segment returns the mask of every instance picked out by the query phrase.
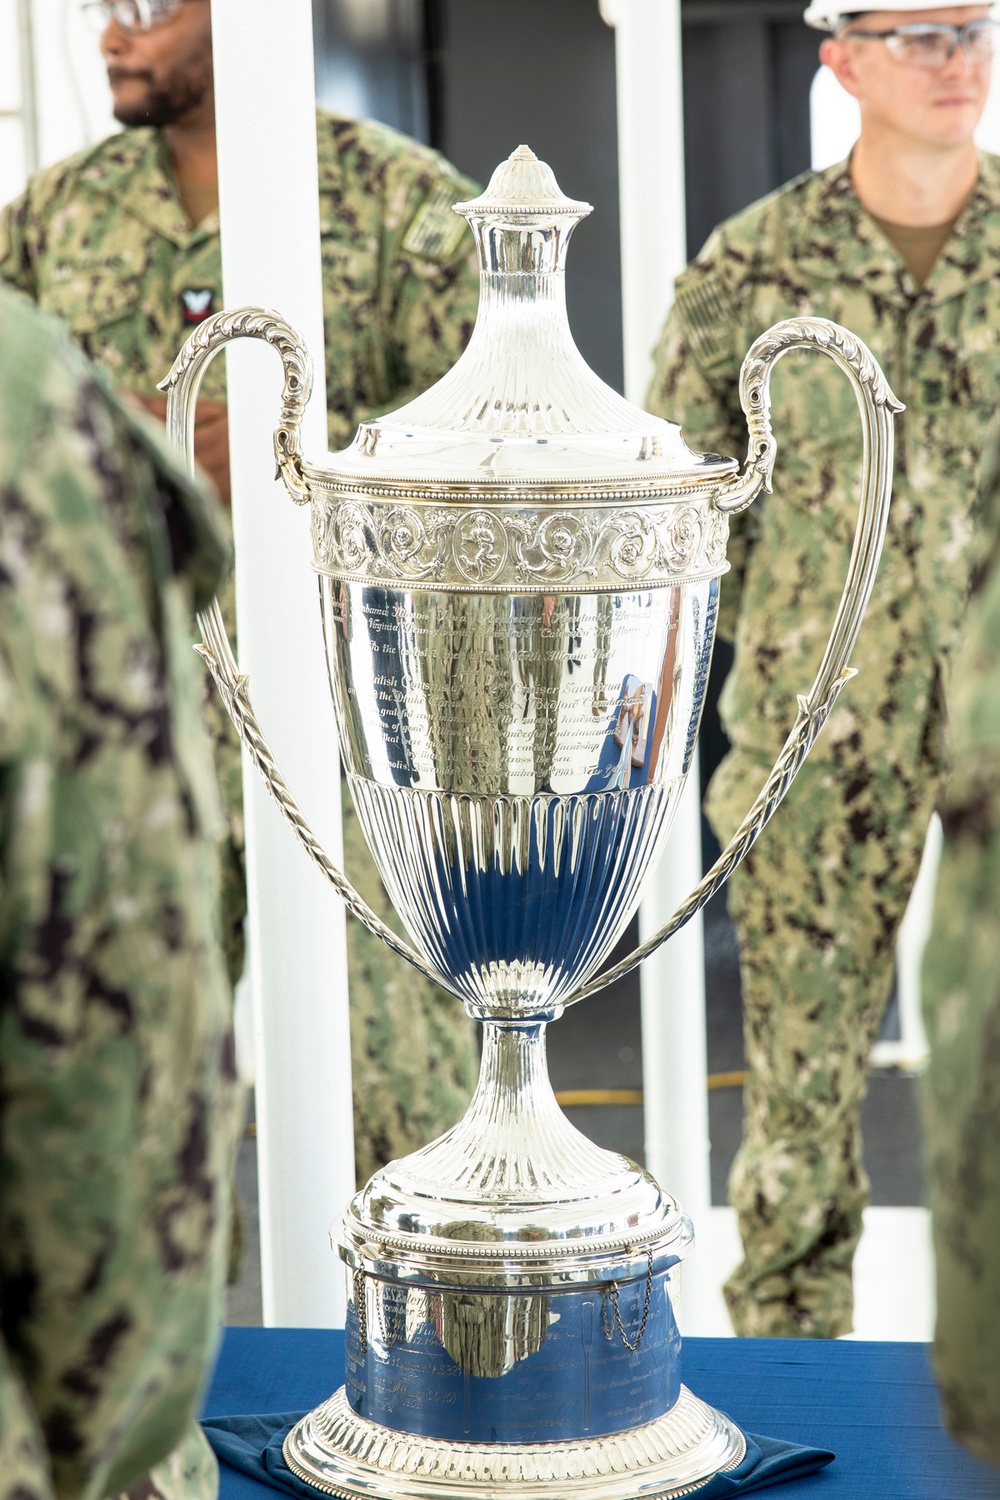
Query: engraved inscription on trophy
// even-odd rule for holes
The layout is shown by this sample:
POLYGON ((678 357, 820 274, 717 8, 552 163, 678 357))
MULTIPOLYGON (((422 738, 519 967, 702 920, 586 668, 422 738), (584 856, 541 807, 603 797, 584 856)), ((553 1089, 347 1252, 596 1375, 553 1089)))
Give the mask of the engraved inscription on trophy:
MULTIPOLYGON (((583 1432, 599 1434, 654 1420, 671 1407, 678 1397, 676 1354, 680 1341, 666 1287, 670 1272, 655 1274, 650 1291, 650 1312, 642 1343, 642 1356, 626 1346, 602 1316, 600 1291, 521 1295, 445 1291, 432 1295, 426 1321, 407 1318, 405 1337, 386 1342, 370 1330, 367 1348, 360 1352, 357 1316, 349 1309, 347 1332, 347 1389, 349 1401, 360 1414, 389 1427, 405 1419, 414 1431, 445 1439, 493 1442, 555 1440, 583 1432)), ((639 1325, 646 1293, 644 1276, 615 1288, 625 1326, 639 1325)), ((392 1287, 391 1298, 407 1297, 406 1290, 392 1287)), ((382 1299, 380 1283, 374 1283, 376 1304, 382 1299)))
POLYGON ((656 595, 524 596, 512 599, 490 595, 421 593, 406 596, 386 588, 323 580, 332 679, 347 725, 348 769, 390 786, 524 796, 625 790, 671 777, 659 758, 673 711, 674 679, 692 652, 705 651, 704 641, 691 636, 676 604, 664 616, 656 595), (623 749, 623 715, 632 717, 634 730, 629 746, 623 749), (381 728, 377 737, 367 728, 375 721, 381 728))

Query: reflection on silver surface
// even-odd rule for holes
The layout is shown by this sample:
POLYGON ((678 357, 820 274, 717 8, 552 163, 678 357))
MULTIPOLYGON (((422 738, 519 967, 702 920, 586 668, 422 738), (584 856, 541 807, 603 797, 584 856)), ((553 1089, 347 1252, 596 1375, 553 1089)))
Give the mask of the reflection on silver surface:
POLYGON ((329 667, 354 803, 391 898, 418 947, 478 1016, 553 1013, 566 995, 594 972, 633 914, 644 875, 660 850, 695 743, 714 635, 717 580, 631 594, 508 596, 434 592, 412 593, 322 578, 321 591, 329 667))
POLYGON ((677 1333, 668 1268, 623 1285, 574 1287, 546 1292, 490 1293, 470 1289, 430 1292, 355 1276, 346 1332, 346 1392, 350 1407, 367 1420, 445 1441, 515 1444, 605 1436, 664 1417, 680 1394, 677 1333), (642 1361, 632 1359, 641 1345, 642 1361))
POLYGON ((203 617, 203 652, 248 750, 297 836, 360 921, 423 973, 439 978, 484 1024, 483 1072, 467 1115, 441 1139, 378 1172, 351 1203, 336 1236, 350 1286, 347 1387, 292 1429, 284 1448, 291 1470, 333 1495, 464 1500, 578 1495, 609 1500, 683 1495, 743 1456, 740 1432, 682 1388, 674 1299, 692 1228, 674 1200, 635 1164, 584 1139, 559 1110, 545 1071, 545 1028, 564 1008, 636 962, 699 909, 743 858, 775 810, 850 675, 847 662, 874 579, 889 506, 894 399, 868 350, 846 330, 819 319, 788 320, 756 340, 740 375, 751 440, 745 465, 688 451, 678 427, 634 408, 591 373, 573 343, 565 316, 564 255, 573 227, 590 209, 562 195, 549 168, 519 147, 478 200, 459 206, 477 234, 482 280, 480 312, 469 348, 445 379, 395 413, 364 423, 351 447, 317 465, 302 459, 298 429, 311 375, 302 341, 277 315, 250 308, 215 316, 193 334, 170 375, 170 431, 191 452, 195 393, 207 362, 232 336, 264 337, 280 351, 286 375, 274 456, 294 501, 311 505, 313 557, 343 758, 361 822, 412 947, 382 925, 315 841, 270 753, 215 607, 203 617), (776 450, 769 419, 768 382, 776 361, 801 346, 823 351, 852 380, 863 419, 862 506, 845 589, 819 671, 765 787, 718 862, 660 932, 611 971, 597 972, 629 918, 663 843, 694 750, 711 654, 729 518, 770 485, 776 450))
POLYGON ((718 580, 634 593, 492 595, 452 591, 412 592, 322 578, 321 595, 331 683, 344 736, 347 771, 389 787, 492 797, 570 796, 676 782, 686 771, 697 730, 714 635, 718 580))

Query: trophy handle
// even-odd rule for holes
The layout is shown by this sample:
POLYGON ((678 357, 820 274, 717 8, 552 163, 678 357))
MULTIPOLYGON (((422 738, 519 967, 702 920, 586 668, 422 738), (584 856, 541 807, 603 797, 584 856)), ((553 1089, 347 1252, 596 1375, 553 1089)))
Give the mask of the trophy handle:
POLYGON ((193 468, 195 410, 198 394, 208 365, 225 344, 239 337, 259 338, 275 347, 281 356, 284 372, 281 416, 273 436, 277 478, 282 478, 293 500, 299 505, 310 503, 309 487, 304 475, 299 433, 301 417, 312 390, 312 362, 302 336, 276 312, 252 306, 218 312, 202 322, 184 343, 169 372, 157 388, 167 392, 167 430, 169 438, 183 456, 189 468, 193 468))
POLYGON ((727 514, 745 510, 762 490, 770 493, 777 446, 771 428, 769 392, 771 373, 778 360, 792 349, 810 346, 829 356, 850 379, 858 401, 863 431, 862 499, 846 580, 820 667, 807 696, 799 696, 797 719, 758 797, 718 860, 661 929, 619 963, 587 983, 565 1004, 574 1004, 627 974, 682 927, 722 886, 749 852, 781 802, 828 717, 844 685, 857 673, 847 665, 873 588, 888 518, 893 468, 893 417, 904 408, 892 392, 882 371, 866 345, 844 328, 824 318, 804 318, 781 321, 755 340, 742 364, 739 387, 750 436, 744 468, 722 489, 715 502, 718 509, 727 514))
MULTIPOLYGON (((284 367, 281 418, 273 436, 277 471, 297 505, 310 502, 309 485, 304 473, 299 434, 301 416, 312 390, 312 363, 306 347, 298 332, 276 313, 258 308, 242 308, 218 313, 199 325, 182 347, 167 377, 158 388, 167 392, 167 432, 190 473, 194 471, 194 421, 198 393, 208 364, 226 343, 238 337, 260 338, 277 348, 284 367)), ((380 920, 326 854, 300 812, 264 738, 249 696, 249 678, 239 670, 217 599, 197 617, 203 640, 194 648, 203 657, 243 743, 274 801, 297 837, 354 916, 385 945, 429 979, 455 993, 447 980, 426 964, 417 952, 380 920)))

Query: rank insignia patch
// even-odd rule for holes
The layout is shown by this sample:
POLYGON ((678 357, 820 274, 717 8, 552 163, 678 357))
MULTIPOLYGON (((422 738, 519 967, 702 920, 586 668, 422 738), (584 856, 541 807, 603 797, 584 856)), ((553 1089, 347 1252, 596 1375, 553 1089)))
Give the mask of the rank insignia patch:
POLYGON ((186 325, 196 325, 206 320, 214 310, 214 290, 210 288, 187 288, 180 292, 183 314, 183 320, 186 325))

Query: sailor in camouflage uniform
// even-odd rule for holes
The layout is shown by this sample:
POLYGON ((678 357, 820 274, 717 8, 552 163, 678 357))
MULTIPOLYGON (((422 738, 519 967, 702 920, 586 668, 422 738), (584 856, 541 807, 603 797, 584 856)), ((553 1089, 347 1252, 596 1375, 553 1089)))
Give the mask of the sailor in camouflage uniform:
POLYGON ((218 1485, 214 1459, 192 1421, 221 1313, 230 1175, 237 1126, 230 990, 218 933, 216 844, 223 819, 200 709, 201 685, 191 647, 194 614, 214 593, 229 553, 214 508, 178 470, 150 427, 123 411, 58 328, 5 288, 0 296, 0 959, 3 973, 0 1044, 0 1496, 5 1500, 98 1500, 134 1483, 143 1500, 209 1500, 218 1485))
MULTIPOLYGON (((117 5, 102 38, 118 118, 132 127, 38 175, 0 218, 0 275, 66 321, 81 346, 151 410, 164 410, 156 388, 192 327, 223 305, 215 170, 210 18, 208 0, 152 0, 153 28, 124 24, 128 6, 117 5), (206 144, 200 155, 188 148, 199 137, 206 144)), ((329 432, 333 449, 349 441, 360 419, 414 396, 449 369, 466 345, 475 316, 479 286, 471 234, 450 205, 478 191, 440 156, 384 126, 320 113, 317 121, 329 432)), ((474 1028, 454 1001, 390 955, 352 918, 348 935, 357 1173, 361 1182, 387 1160, 415 1149, 455 1121, 467 1102, 477 1066, 474 1028)), ((224 862, 224 930, 234 979, 243 966, 242 783, 238 741, 213 692, 209 712, 233 834, 224 862)), ((224 361, 216 360, 207 371, 198 408, 196 454, 225 494, 228 488, 224 361)), ((344 785, 344 843, 347 872, 382 918, 398 926, 360 831, 344 785)), ((232 593, 223 604, 232 624, 232 593)))
MULTIPOLYGON (((945 838, 932 928, 923 963, 923 1005, 931 1053, 923 1100, 935 1251, 937 1320, 934 1359, 947 1423, 953 1434, 978 1456, 1000 1465, 1000 548, 974 607, 949 696, 949 735, 953 761, 941 804, 945 838)), ((1000 512, 1000 441, 992 444, 983 486, 990 511, 1000 512)))
MULTIPOLYGON (((740 941, 748 1076, 743 1141, 730 1178, 746 1256, 725 1289, 736 1332, 761 1336, 840 1336, 852 1323, 851 1265, 868 1192, 858 1126, 868 1058, 891 992, 896 934, 917 872, 943 768, 942 711, 980 533, 974 514, 974 478, 997 399, 1000 370, 1000 159, 976 153, 972 138, 989 82, 990 31, 956 35, 948 26, 987 17, 985 5, 943 9, 887 2, 850 4, 859 15, 842 25, 818 2, 810 10, 840 28, 821 53, 861 103, 862 135, 850 162, 806 175, 722 225, 677 283, 676 300, 658 349, 650 406, 679 422, 691 447, 739 457, 747 440, 737 392, 739 366, 752 340, 779 319, 811 314, 834 319, 866 340, 907 410, 896 421, 896 470, 887 537, 874 595, 852 660, 860 675, 845 691, 782 809, 728 888, 740 941), (902 46, 883 35, 895 27, 937 25, 902 46), (915 178, 926 190, 915 211, 905 192, 915 178)), ((748 808, 795 717, 795 698, 814 676, 844 578, 857 512, 862 434, 852 388, 828 360, 806 353, 782 360, 770 387, 779 454, 773 494, 735 522, 723 592, 721 630, 735 640, 735 660, 720 705, 732 749, 708 787, 707 810, 720 839, 727 840, 748 808)))

